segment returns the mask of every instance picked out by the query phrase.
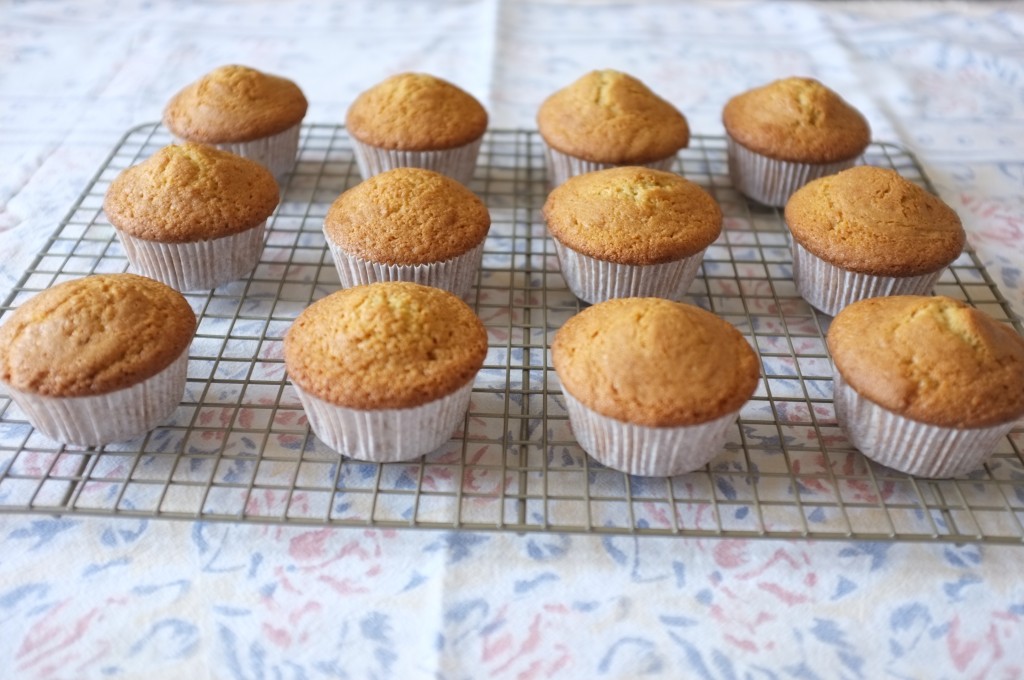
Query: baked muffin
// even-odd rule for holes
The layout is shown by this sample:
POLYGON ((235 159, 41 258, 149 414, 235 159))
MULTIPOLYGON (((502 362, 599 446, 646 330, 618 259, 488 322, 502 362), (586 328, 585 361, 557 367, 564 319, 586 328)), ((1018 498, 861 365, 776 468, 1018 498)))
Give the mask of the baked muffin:
POLYGON ((473 382, 487 354, 487 334, 481 321, 465 303, 446 291, 409 282, 387 282, 349 288, 329 295, 307 308, 295 321, 283 340, 286 370, 303 405, 312 430, 324 443, 347 457, 378 462, 389 462, 410 459, 437 449, 450 438, 466 414, 473 382))
POLYGON ((930 292, 942 270, 959 256, 965 243, 965 233, 957 214, 940 199, 891 170, 870 166, 859 166, 811 182, 794 193, 785 208, 785 219, 791 234, 794 280, 801 295, 815 308, 832 315, 855 300, 886 295, 923 294, 930 292))
POLYGON ((490 224, 490 216, 484 203, 462 183, 436 172, 417 168, 398 168, 375 175, 343 193, 334 201, 325 218, 323 229, 343 287, 386 281, 411 281, 446 289, 463 298, 468 296, 481 261, 484 243, 490 224))
POLYGON ((297 155, 301 123, 308 109, 308 102, 299 87, 290 80, 240 65, 228 65, 217 68, 179 91, 167 104, 163 117, 164 125, 180 140, 212 145, 264 164, 278 179, 293 168, 297 155))
POLYGON ((770 206, 783 207, 792 193, 812 179, 836 173, 854 165, 870 143, 871 130, 864 116, 833 91, 814 79, 793 77, 775 81, 735 96, 724 107, 722 118, 727 135, 729 168, 732 181, 737 190, 756 201, 770 206))
POLYGON ((570 318, 556 334, 552 347, 553 366, 561 382, 573 432, 584 450, 603 464, 629 474, 653 476, 682 474, 703 466, 720 451, 738 413, 754 392, 759 380, 759 360, 740 332, 721 318, 697 307, 658 298, 622 298, 599 303, 570 318))
POLYGON ((110 185, 104 200, 104 210, 118 234, 131 264, 136 271, 183 291, 212 288, 243 276, 255 267, 262 252, 265 224, 279 202, 278 186, 269 170, 256 162, 206 145, 186 143, 164 147, 147 160, 120 173, 110 185))
POLYGON ((381 172, 398 167, 414 167, 434 170, 467 184, 471 181, 488 119, 486 110, 473 96, 451 83, 431 75, 419 73, 402 73, 388 78, 359 95, 347 111, 346 122, 362 177, 367 179, 381 172))
POLYGON ((0 329, 0 380, 34 427, 51 439, 70 444, 96 446, 139 436, 169 418, 181 400, 186 380, 188 349, 196 327, 196 316, 182 295, 158 281, 132 274, 95 275, 58 284, 30 298, 8 317, 0 329))
POLYGON ((543 207, 543 213, 553 238, 563 274, 570 289, 583 300, 593 303, 616 297, 659 297, 678 299, 685 295, 700 266, 705 249, 721 234, 722 212, 713 198, 698 185, 673 173, 635 166, 626 166, 587 173, 570 178, 550 193, 543 207))
POLYGON ((837 420, 853 445, 872 460, 906 473, 927 477, 948 477, 966 473, 980 466, 1024 414, 1024 340, 1014 330, 962 302, 947 297, 895 296, 860 301, 847 306, 832 322, 826 339, 833 359, 835 379, 834 397, 837 420))
POLYGON ((689 143, 690 132, 686 119, 674 106, 654 93, 641 81, 622 72, 606 69, 592 71, 550 96, 542 103, 537 116, 538 130, 545 143, 550 185, 557 186, 573 175, 624 165, 643 165, 656 169, 669 170, 678 151, 689 143))

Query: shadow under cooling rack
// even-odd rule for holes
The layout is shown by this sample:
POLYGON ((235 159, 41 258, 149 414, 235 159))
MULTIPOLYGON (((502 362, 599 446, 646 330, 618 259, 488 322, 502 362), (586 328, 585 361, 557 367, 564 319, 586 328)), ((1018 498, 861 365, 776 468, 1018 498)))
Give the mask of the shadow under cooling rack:
MULTIPOLYGON (((5 394, 0 394, 0 512, 150 517, 247 522, 707 536, 972 541, 1020 544, 1024 539, 1024 429, 1013 430, 986 465, 966 477, 940 481, 915 479, 871 463, 852 448, 837 426, 832 400, 831 367, 823 337, 830 319, 812 310, 795 291, 785 228, 778 211, 749 203, 732 188, 727 173, 724 139, 697 136, 679 156, 674 169, 713 193, 725 213, 724 233, 706 254, 689 301, 714 311, 740 329, 759 353, 763 367, 760 385, 730 433, 725 449, 702 470, 670 478, 636 478, 605 468, 583 453, 571 433, 556 376, 548 363, 548 344, 555 330, 581 307, 566 288, 539 210, 547 193, 541 141, 534 131, 489 131, 472 187, 487 202, 493 221, 472 302, 490 334, 487 361, 475 383, 470 410, 457 436, 437 451, 410 462, 377 465, 340 458, 310 434, 294 390, 285 378, 281 337, 305 306, 338 288, 338 279, 321 233, 322 218, 335 197, 359 180, 346 132, 338 126, 306 125, 297 165, 283 185, 283 200, 270 222, 261 262, 248 278, 187 297, 201 321, 190 354, 187 390, 172 420, 139 439, 96 449, 63 447, 37 433, 5 394)), ((113 177, 172 141, 164 128, 147 124, 126 133, 3 306, 4 315, 36 292, 65 279, 127 269, 124 253, 100 206, 113 177)), ((962 299, 1020 330, 1001 295, 975 256, 965 252, 944 274, 935 292, 962 299)), ((912 155, 892 145, 872 144, 864 161, 890 168, 927 187, 927 180, 912 155)))

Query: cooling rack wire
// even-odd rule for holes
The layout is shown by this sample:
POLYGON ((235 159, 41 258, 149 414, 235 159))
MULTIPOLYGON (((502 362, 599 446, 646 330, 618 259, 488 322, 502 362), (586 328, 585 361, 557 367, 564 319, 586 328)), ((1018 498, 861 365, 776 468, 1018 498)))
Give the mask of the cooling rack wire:
MULTIPOLYGON (((321 234, 322 219, 335 197, 360 179, 345 131, 336 125, 305 125, 296 170, 285 179, 282 202, 270 222, 261 262, 247 279, 186 296, 201 320, 191 349, 186 393, 172 420, 139 439, 95 449, 63 447, 35 432, 5 393, 0 393, 0 512, 92 515, 292 524, 663 535, 1011 543, 1024 542, 1024 427, 1014 429, 984 468, 952 481, 915 479, 872 463, 852 448, 837 426, 832 401, 831 366, 823 338, 830 318, 811 310, 794 289, 785 228, 778 211, 748 202, 730 186, 723 139, 697 136, 679 156, 674 169, 711 192, 726 214, 722 237, 708 249, 689 301, 718 313, 741 330, 758 351, 764 367, 759 387, 730 432, 725 449, 702 470, 670 478, 631 477, 602 466, 582 452, 570 430, 558 382, 548 360, 548 343, 556 331, 581 305, 567 289, 539 212, 547 191, 541 142, 534 131, 489 131, 472 186, 491 209, 492 225, 472 302, 487 328, 490 346, 462 429, 440 450, 407 463, 371 464, 340 458, 311 435, 283 366, 282 339, 292 320, 311 302, 339 288, 337 275, 321 234)), ((4 304, 3 315, 40 290, 69 278, 127 270, 127 259, 100 207, 111 179, 172 140, 164 128, 150 123, 125 134, 4 304)), ((967 302, 1022 330, 974 253, 966 252, 944 273, 935 291, 967 302)), ((888 167, 931 189, 915 157, 897 146, 875 143, 867 150, 866 163, 888 167)))

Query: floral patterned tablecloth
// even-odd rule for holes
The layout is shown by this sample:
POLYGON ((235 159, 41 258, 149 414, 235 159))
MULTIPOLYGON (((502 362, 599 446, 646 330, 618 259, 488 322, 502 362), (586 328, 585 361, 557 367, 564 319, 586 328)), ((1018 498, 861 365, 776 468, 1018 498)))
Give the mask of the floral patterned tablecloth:
MULTIPOLYGON (((0 655, 4 678, 208 677, 213 678, 637 678, 1024 678, 1024 546, 707 539, 289 527, 16 514, 0 516, 0 655)), ((814 75, 845 95, 872 123, 875 138, 900 142, 916 152, 940 193, 961 215, 974 247, 1018 315, 1024 305, 1024 4, 1015 2, 584 2, 560 0, 198 2, 48 2, 0 3, 0 289, 13 286, 126 128, 159 118, 164 101, 186 82, 222 63, 244 63, 295 79, 312 102, 307 121, 339 123, 356 93, 402 69, 428 71, 458 83, 486 103, 493 127, 532 127, 536 108, 546 95, 592 68, 611 67, 633 73, 684 111, 696 133, 721 134, 720 107, 735 92, 790 74, 814 75)))

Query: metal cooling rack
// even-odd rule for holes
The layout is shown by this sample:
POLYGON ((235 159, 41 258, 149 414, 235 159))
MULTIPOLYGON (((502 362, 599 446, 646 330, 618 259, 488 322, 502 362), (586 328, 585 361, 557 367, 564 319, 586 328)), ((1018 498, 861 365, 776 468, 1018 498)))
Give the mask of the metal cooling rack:
MULTIPOLYGON (((1020 544, 1024 539, 1024 428, 1010 434, 987 465, 964 478, 940 481, 915 479, 871 463, 852 448, 835 423, 829 359, 823 337, 830 319, 813 311, 795 292, 784 225, 777 211, 748 203, 729 184, 723 139, 697 136, 680 155, 675 169, 713 193, 726 215, 722 237, 706 252, 702 274, 692 286, 692 301, 719 314, 739 328, 758 350, 763 364, 763 379, 730 435, 725 450, 701 471, 670 478, 633 478, 602 466, 584 454, 573 438, 547 346, 555 330, 581 307, 565 286, 539 211, 547 191, 541 144, 535 131, 489 131, 472 187, 486 200, 493 218, 473 302, 489 332, 489 352, 461 432, 440 450, 411 462, 377 465, 340 458, 309 433, 297 396, 285 377, 281 340, 292 320, 312 301, 338 289, 338 279, 321 233, 321 220, 336 196, 359 180, 345 130, 337 126, 309 125, 303 129, 299 162, 285 183, 282 204, 271 219, 263 258, 249 278, 187 297, 201 319, 191 352, 186 393, 171 421, 137 440, 95 449, 61 446, 37 433, 6 395, 0 392, 0 512, 95 515, 300 524, 779 538, 970 541, 1020 544)), ((164 128, 147 124, 126 133, 3 306, 4 314, 37 292, 65 279, 127 269, 125 255, 100 206, 113 177, 171 141, 164 128)), ((959 298, 1022 330, 975 255, 966 252, 943 276, 936 292, 959 298)), ((912 155, 891 145, 873 144, 866 162, 895 169, 926 187, 929 183, 912 155)))

